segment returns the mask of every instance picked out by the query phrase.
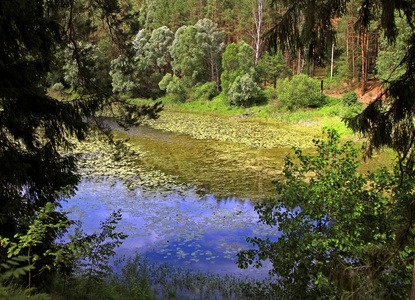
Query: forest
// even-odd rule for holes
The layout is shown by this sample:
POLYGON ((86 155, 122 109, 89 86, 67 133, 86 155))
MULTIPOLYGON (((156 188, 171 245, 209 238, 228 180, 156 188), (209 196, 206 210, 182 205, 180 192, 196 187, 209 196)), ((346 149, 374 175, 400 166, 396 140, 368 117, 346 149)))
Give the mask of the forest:
MULTIPOLYGON (((325 128, 323 135, 313 140, 313 154, 292 142, 294 154, 286 156, 278 180, 273 180, 274 196, 256 203, 255 209, 262 224, 280 229, 279 238, 255 236, 245 238, 252 248, 239 250, 234 259, 240 269, 270 265, 271 283, 257 281, 241 284, 241 295, 247 299, 265 298, 288 299, 415 299, 414 202, 415 80, 415 2, 411 0, 181 0, 21 0, 0 2, 0 192, 0 297, 18 299, 54 299, 60 295, 66 299, 120 299, 156 299, 146 261, 131 258, 119 274, 113 271, 110 262, 128 235, 115 229, 123 220, 121 210, 113 211, 94 234, 87 233, 60 208, 76 195, 84 177, 85 158, 95 155, 80 153, 79 146, 94 139, 111 151, 99 158, 103 161, 110 155, 121 169, 136 165, 134 147, 112 130, 117 126, 123 130, 162 119, 161 123, 174 128, 184 117, 173 114, 190 107, 202 110, 200 115, 212 113, 204 124, 217 122, 214 118, 224 117, 222 127, 230 126, 230 120, 252 120, 260 123, 293 121, 295 113, 333 115, 342 119, 343 128, 348 128, 349 136, 341 137, 335 128, 325 128), (363 158, 368 159, 387 148, 395 157, 391 167, 381 167, 364 175, 358 171, 363 158), (169 125, 163 112, 173 111, 169 125)), ((274 144, 248 137, 243 141, 253 148, 272 148, 274 144)), ((199 129, 193 129, 206 140, 221 140, 199 129)), ((232 130, 220 130, 229 142, 236 134, 232 130)), ((171 181, 158 172, 157 180, 167 186, 171 181)))
MULTIPOLYGON (((166 93, 181 102, 187 99, 212 98, 222 91, 232 105, 250 105, 258 101, 259 90, 278 85, 276 81, 297 75, 304 74, 312 78, 329 79, 341 93, 356 90, 363 96, 367 91, 368 81, 380 82, 395 79, 390 77, 392 72, 397 78, 404 68, 398 64, 404 55, 411 30, 403 14, 396 11, 396 39, 393 45, 388 43, 388 37, 381 24, 382 20, 373 16, 360 29, 357 25, 361 11, 361 2, 349 1, 330 20, 331 24, 317 23, 313 29, 306 23, 325 16, 317 5, 312 12, 306 12, 299 6, 282 25, 288 28, 276 32, 275 23, 284 13, 284 4, 277 1, 170 1, 163 3, 156 1, 122 1, 112 19, 106 22, 93 10, 85 10, 85 3, 79 2, 71 8, 74 17, 71 21, 81 55, 78 57, 89 72, 94 73, 94 84, 105 90, 112 90, 113 93, 145 98, 158 98, 166 93), (271 44, 276 35, 285 44, 278 48, 271 44), (119 31, 111 30, 111 24, 123 23, 119 31)), ((76 78, 77 66, 69 50, 60 54, 60 63, 49 77, 49 86, 54 90, 61 91, 66 89, 77 90, 80 83, 76 78)), ((301 106, 317 106, 318 102, 301 106)))

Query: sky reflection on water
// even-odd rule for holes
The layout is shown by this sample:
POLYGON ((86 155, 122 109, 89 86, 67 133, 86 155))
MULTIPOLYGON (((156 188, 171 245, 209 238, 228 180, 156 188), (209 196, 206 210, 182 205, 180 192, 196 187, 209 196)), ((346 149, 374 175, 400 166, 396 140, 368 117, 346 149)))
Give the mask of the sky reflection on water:
POLYGON ((70 212, 69 217, 83 221, 83 229, 87 234, 99 230, 99 223, 107 218, 112 211, 122 209, 122 219, 117 228, 129 236, 117 251, 118 255, 132 256, 136 253, 146 254, 150 262, 165 263, 191 270, 221 274, 230 274, 244 277, 248 275, 254 278, 262 278, 267 276, 268 268, 240 270, 235 263, 237 252, 252 247, 245 240, 247 236, 269 236, 274 241, 279 235, 278 228, 271 228, 258 222, 258 216, 254 209, 254 205, 248 200, 241 200, 233 198, 219 199, 212 194, 200 195, 191 189, 184 192, 168 191, 161 189, 149 190, 129 190, 120 182, 101 182, 83 181, 78 187, 78 193, 62 206, 64 210, 70 212))

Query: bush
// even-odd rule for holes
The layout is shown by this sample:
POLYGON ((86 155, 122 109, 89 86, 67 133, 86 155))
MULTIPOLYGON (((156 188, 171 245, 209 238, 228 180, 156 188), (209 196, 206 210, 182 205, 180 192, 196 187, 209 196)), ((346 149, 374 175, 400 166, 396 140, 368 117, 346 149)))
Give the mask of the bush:
POLYGON ((137 88, 137 84, 135 80, 136 74, 132 60, 127 57, 120 55, 119 57, 111 61, 111 68, 109 73, 111 77, 112 83, 112 93, 124 93, 132 91, 137 88))
POLYGON ((314 108, 323 106, 327 100, 325 95, 320 92, 320 82, 302 74, 303 75, 297 75, 292 77, 292 79, 288 79, 288 78, 283 81, 279 81, 277 87, 278 101, 282 103, 284 107, 290 110, 295 110, 299 108, 313 107, 314 108))
POLYGON ((165 75, 159 83, 160 84, 158 84, 161 90, 166 90, 168 85, 169 85, 172 80, 173 76, 174 75, 172 75, 168 73, 168 74, 165 75))
POLYGON ((61 92, 63 92, 65 88, 63 84, 59 82, 57 83, 55 83, 51 88, 52 91, 61 92))
POLYGON ((278 96, 276 88, 269 86, 268 85, 264 91, 264 93, 268 100, 272 103, 276 102, 278 100, 278 96))
POLYGON ((159 83, 159 86, 161 90, 165 90, 168 96, 172 97, 178 101, 183 103, 186 98, 187 94, 187 90, 181 79, 176 76, 174 76, 170 74, 166 74, 163 78, 159 83))
POLYGON ((341 99, 343 104, 349 106, 355 105, 358 101, 358 99, 357 95, 355 91, 353 91, 346 93, 342 94, 341 99))
POLYGON ((256 75, 255 64, 253 59, 255 52, 253 48, 244 42, 242 41, 237 44, 237 45, 233 43, 228 45, 222 57, 222 65, 223 71, 221 77, 221 83, 222 89, 225 94, 229 94, 231 88, 233 84, 237 79, 238 77, 242 77, 246 74, 251 74, 252 77, 256 79, 256 75))
POLYGON ((264 261, 273 263, 268 273, 278 279, 272 285, 273 291, 281 299, 343 299, 354 295, 356 299, 390 299, 407 298, 411 288, 412 267, 402 262, 414 251, 413 235, 401 237, 402 248, 393 245, 407 222, 402 217, 413 203, 413 192, 415 188, 413 164, 407 160, 396 160, 394 167, 383 166, 374 172, 370 171, 364 174, 359 170, 361 153, 351 140, 340 144, 340 136, 334 129, 328 129, 328 140, 314 140, 316 150, 311 154, 305 154, 300 148, 294 148, 295 156, 289 155, 285 158, 282 179, 275 180, 276 190, 276 197, 262 202, 255 207, 261 221, 268 226, 278 226, 282 236, 273 242, 267 237, 255 237, 247 238, 247 242, 252 244, 252 248, 238 253, 238 266, 244 268, 250 265, 260 268, 264 261))
POLYGON ((356 104, 349 106, 348 107, 348 108, 344 114, 343 117, 346 118, 351 118, 355 116, 363 111, 363 107, 361 103, 357 102, 356 104))
POLYGON ((253 78, 250 74, 246 74, 242 76, 238 76, 232 84, 229 90, 228 95, 229 100, 231 104, 239 106, 240 105, 249 106, 254 104, 256 98, 259 92, 259 88, 253 78))
POLYGON ((191 98, 195 100, 202 99, 206 99, 210 100, 217 95, 217 83, 215 82, 207 82, 204 84, 198 83, 195 88, 194 92, 192 93, 191 98))

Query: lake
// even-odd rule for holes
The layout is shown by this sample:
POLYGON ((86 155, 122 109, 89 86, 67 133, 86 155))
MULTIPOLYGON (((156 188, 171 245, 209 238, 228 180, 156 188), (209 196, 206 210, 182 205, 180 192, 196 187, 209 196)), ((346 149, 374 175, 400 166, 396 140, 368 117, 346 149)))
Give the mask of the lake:
MULTIPOLYGON (((63 208, 70 213, 70 218, 82 220, 85 232, 90 233, 99 228, 99 221, 103 221, 112 211, 121 209, 122 219, 117 228, 129 236, 117 251, 117 255, 134 256, 136 252, 147 257, 151 263, 166 264, 197 272, 208 272, 221 275, 233 275, 239 278, 262 279, 267 277, 270 266, 240 270, 236 264, 236 254, 240 251, 252 247, 244 240, 249 236, 269 236, 271 240, 277 239, 280 233, 276 227, 272 228, 258 222, 258 216, 254 209, 255 203, 274 194, 274 186, 272 180, 281 178, 284 157, 293 151, 289 147, 257 148, 245 144, 211 139, 196 139, 190 136, 143 126, 126 131, 122 131, 114 125, 116 138, 129 139, 128 144, 138 150, 136 154, 120 159, 120 165, 113 165, 110 153, 92 154, 83 164, 84 169, 89 169, 95 163, 95 173, 90 171, 84 172, 84 179, 78 187, 78 193, 64 204, 63 208), (122 163, 126 159, 130 159, 126 164, 122 163)), ((364 164, 360 170, 365 171, 386 162, 390 161, 391 154, 383 154, 364 164)), ((309 147, 305 152, 314 152, 309 147)))
POLYGON ((267 276, 268 268, 242 270, 237 268, 236 262, 236 255, 239 251, 250 248, 244 239, 248 236, 270 236, 273 240, 279 236, 278 228, 272 228, 258 223, 258 216, 254 209, 254 204, 247 199, 243 200, 232 198, 218 198, 212 194, 201 194, 193 189, 183 192, 160 189, 129 189, 121 182, 103 182, 84 181, 79 185, 77 194, 69 201, 63 204, 63 209, 70 212, 70 218, 82 220, 84 229, 89 233, 99 229, 99 221, 103 221, 113 210, 122 209, 122 219, 117 228, 129 236, 117 251, 119 255, 132 256, 136 253, 145 254, 151 262, 166 263, 179 267, 185 267, 191 270, 223 274, 229 274, 245 277, 262 278, 267 276))

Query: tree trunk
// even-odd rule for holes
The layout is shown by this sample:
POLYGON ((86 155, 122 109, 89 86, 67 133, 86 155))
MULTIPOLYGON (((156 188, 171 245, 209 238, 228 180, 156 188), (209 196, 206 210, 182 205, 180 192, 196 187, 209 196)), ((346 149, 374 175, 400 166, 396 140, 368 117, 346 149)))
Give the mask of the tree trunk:
POLYGON ((334 60, 334 44, 332 44, 332 48, 331 59, 331 78, 333 78, 333 74, 334 60))
POLYGON ((313 58, 312 64, 311 77, 314 78, 315 72, 315 61, 313 58))
MULTIPOLYGON (((351 43, 352 51, 352 83, 355 77, 355 33, 353 25, 352 28, 351 39, 352 45, 351 43)), ((351 17, 351 24, 354 24, 354 17, 353 12, 352 10, 351 17)))
POLYGON ((365 78, 366 84, 368 79, 368 74, 370 65, 370 61, 371 57, 370 56, 369 46, 370 36, 368 31, 366 34, 366 48, 365 46, 366 54, 366 61, 365 74, 365 78))
POLYGON ((255 64, 258 64, 261 53, 262 47, 262 38, 263 16, 263 12, 264 0, 257 0, 257 7, 255 7, 254 3, 253 9, 254 25, 255 29, 253 33, 251 34, 255 45, 255 64))
POLYGON ((214 66, 215 63, 213 54, 211 51, 210 56, 211 72, 211 77, 210 81, 214 81, 215 77, 214 66))
POLYGON ((298 76, 301 72, 301 49, 299 49, 298 56, 298 63, 297 74, 298 76))
POLYGON ((295 71, 296 67, 295 57, 293 53, 292 62, 292 69, 293 77, 295 75, 295 71))
POLYGON ((366 81, 367 77, 366 72, 366 51, 365 47, 366 47, 365 33, 363 32, 362 31, 361 38, 361 42, 362 60, 362 89, 361 94, 364 95, 366 91, 366 81))
POLYGON ((218 95, 219 93, 220 83, 219 68, 220 68, 218 64, 216 63, 216 76, 217 90, 218 95))
POLYGON ((355 68, 356 70, 355 63, 355 38, 353 35, 352 42, 352 81, 355 77, 355 68))
MULTIPOLYGON (((376 63, 377 56, 378 58, 379 48, 379 32, 377 29, 375 32, 375 49, 374 60, 376 63)), ((374 74, 377 74, 376 69, 375 67, 374 74)))
POLYGON ((348 63, 349 60, 349 22, 347 22, 346 27, 346 57, 348 63))

